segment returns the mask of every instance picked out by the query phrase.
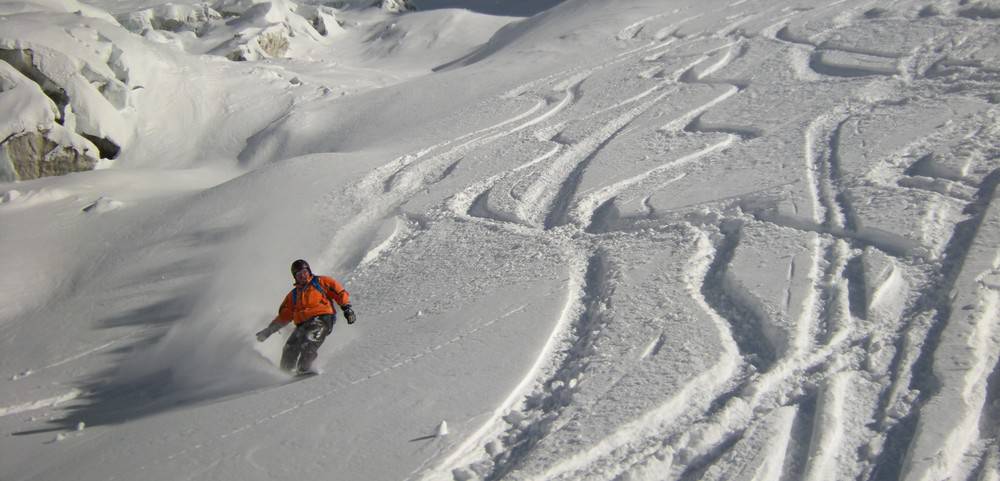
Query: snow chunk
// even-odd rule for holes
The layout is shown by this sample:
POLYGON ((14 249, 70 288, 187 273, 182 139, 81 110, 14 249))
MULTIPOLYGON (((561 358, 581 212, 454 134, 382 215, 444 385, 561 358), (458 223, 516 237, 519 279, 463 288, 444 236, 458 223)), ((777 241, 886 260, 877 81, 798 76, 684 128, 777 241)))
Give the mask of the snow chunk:
POLYGON ((94 202, 81 209, 86 213, 101 214, 121 208, 124 204, 120 201, 108 198, 102 196, 94 202))
POLYGON ((881 251, 867 246, 864 251, 862 262, 864 279, 855 279, 855 281, 861 281, 865 288, 865 294, 868 317, 873 318, 878 310, 897 314, 901 313, 905 301, 906 283, 894 259, 881 251))

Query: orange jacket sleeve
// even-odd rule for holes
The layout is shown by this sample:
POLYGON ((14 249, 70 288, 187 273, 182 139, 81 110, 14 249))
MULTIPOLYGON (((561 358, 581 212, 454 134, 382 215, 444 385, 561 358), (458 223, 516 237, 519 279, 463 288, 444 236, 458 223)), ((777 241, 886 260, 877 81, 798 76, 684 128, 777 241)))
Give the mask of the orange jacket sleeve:
POLYGON ((277 315, 273 322, 283 325, 287 324, 293 320, 293 312, 291 308, 291 302, 292 292, 290 291, 285 297, 281 304, 277 315))
POLYGON ((329 297, 341 307, 350 303, 350 295, 341 283, 332 277, 320 276, 320 283, 327 292, 326 292, 329 297))

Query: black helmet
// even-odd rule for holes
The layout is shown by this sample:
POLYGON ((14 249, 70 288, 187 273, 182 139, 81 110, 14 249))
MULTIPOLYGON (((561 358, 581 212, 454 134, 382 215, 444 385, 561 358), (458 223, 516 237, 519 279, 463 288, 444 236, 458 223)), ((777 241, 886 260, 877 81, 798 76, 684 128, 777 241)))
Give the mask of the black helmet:
POLYGON ((309 270, 310 274, 312 273, 309 264, 305 260, 299 259, 294 261, 291 265, 291 274, 294 276, 296 272, 301 271, 299 270, 305 269, 309 270))

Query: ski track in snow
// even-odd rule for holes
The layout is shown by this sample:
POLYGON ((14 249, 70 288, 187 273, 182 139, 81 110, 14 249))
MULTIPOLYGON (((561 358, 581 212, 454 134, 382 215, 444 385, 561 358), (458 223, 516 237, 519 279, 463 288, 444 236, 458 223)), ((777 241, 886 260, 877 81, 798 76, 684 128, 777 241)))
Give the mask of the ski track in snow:
POLYGON ((100 345, 48 364, 41 367, 26 369, 11 377, 14 381, 22 379, 43 371, 65 365, 87 357, 96 354, 103 352, 116 345, 120 345, 128 341, 133 341, 141 338, 159 330, 157 327, 153 329, 141 329, 124 336, 110 340, 100 345))

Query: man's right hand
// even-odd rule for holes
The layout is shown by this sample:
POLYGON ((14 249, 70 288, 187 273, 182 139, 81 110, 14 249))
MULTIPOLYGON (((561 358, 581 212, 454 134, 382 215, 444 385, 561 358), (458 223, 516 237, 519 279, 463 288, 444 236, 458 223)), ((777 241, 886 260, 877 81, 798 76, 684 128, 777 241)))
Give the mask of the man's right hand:
POLYGON ((276 326, 276 324, 272 323, 266 327, 262 330, 255 334, 258 342, 263 342, 272 334, 280 328, 280 326, 276 326))

